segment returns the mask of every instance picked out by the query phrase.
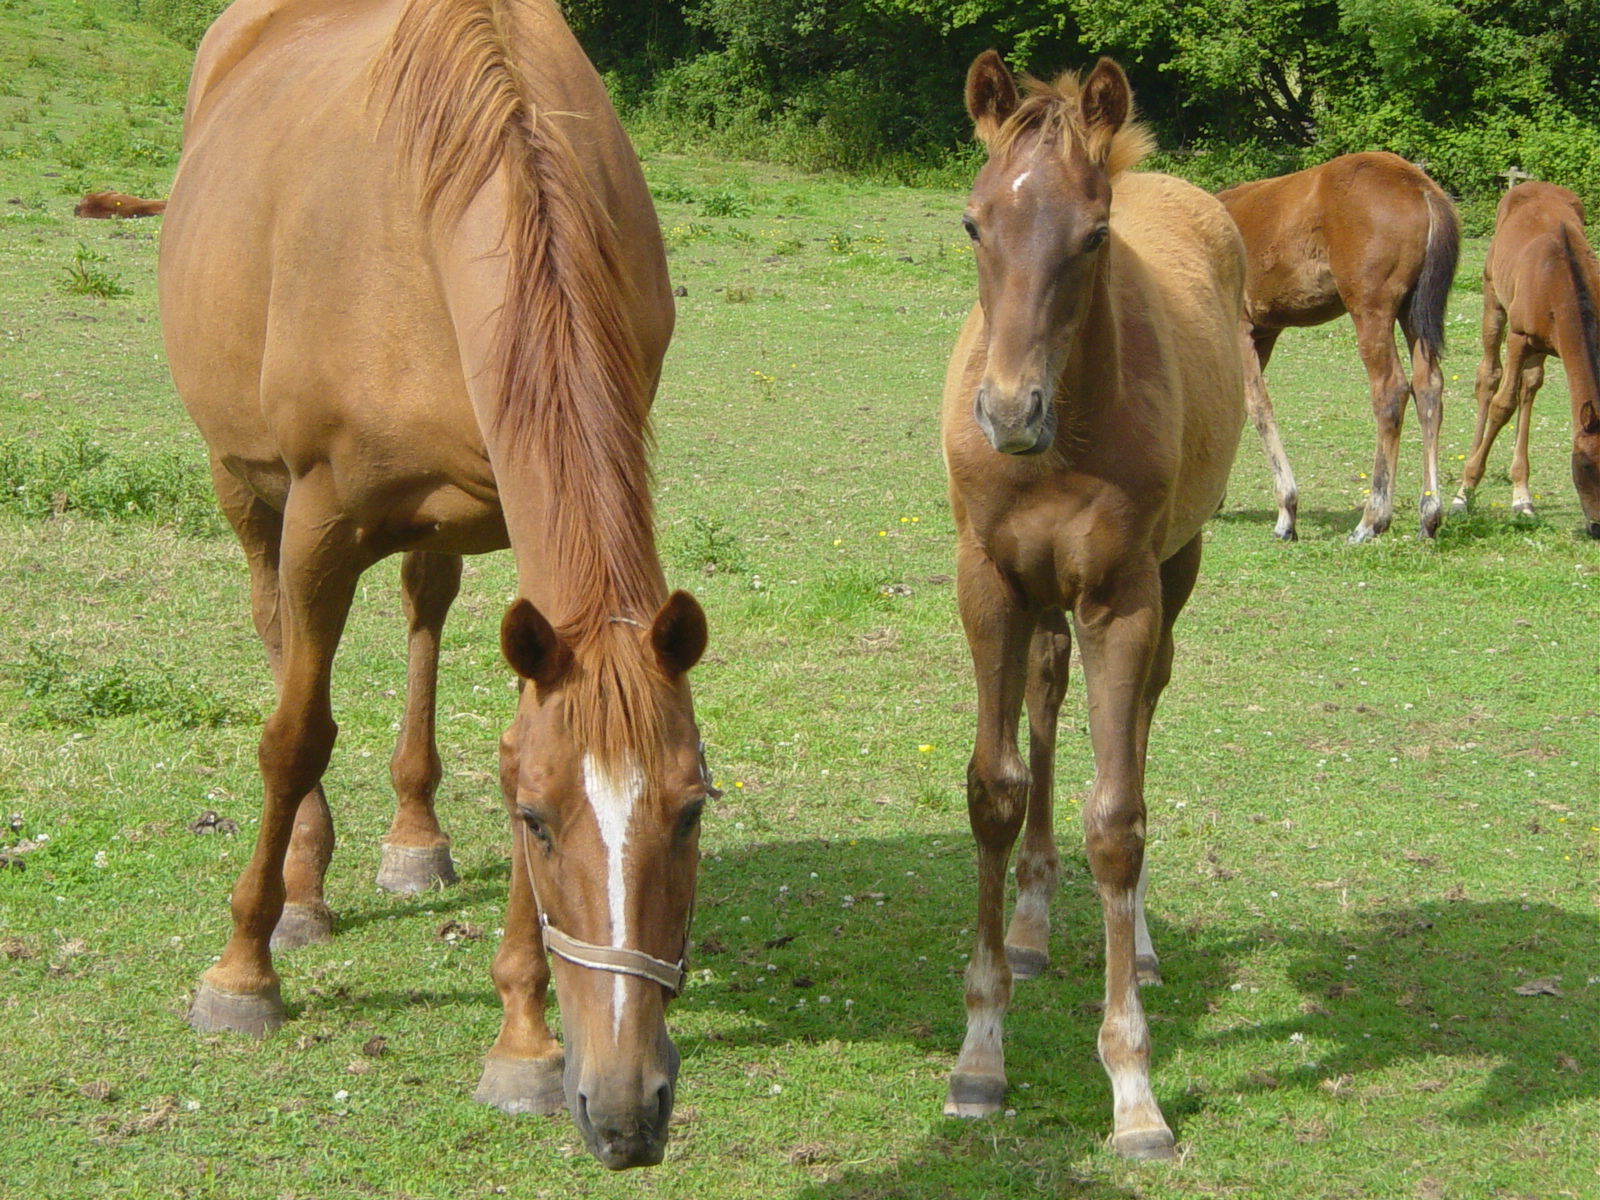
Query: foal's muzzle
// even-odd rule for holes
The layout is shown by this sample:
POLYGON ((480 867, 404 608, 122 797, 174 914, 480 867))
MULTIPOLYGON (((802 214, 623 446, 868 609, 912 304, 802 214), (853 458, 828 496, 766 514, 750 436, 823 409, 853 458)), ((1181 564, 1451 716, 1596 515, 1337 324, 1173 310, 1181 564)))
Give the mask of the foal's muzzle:
POLYGON ((998 452, 1023 456, 1040 454, 1051 447, 1056 427, 1056 411, 1041 387, 1020 389, 1010 398, 1002 399, 990 383, 986 381, 977 389, 973 411, 974 419, 990 445, 998 452))

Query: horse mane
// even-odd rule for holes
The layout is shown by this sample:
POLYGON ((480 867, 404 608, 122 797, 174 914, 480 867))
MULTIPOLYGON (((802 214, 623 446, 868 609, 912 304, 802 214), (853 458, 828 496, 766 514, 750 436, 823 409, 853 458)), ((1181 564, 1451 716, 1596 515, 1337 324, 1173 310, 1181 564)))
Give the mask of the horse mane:
MULTIPOLYGON (((1597 318, 1595 300, 1590 290, 1584 267, 1593 265, 1593 254, 1582 256, 1589 259, 1588 263, 1581 261, 1579 252, 1572 242, 1570 225, 1564 221, 1560 225, 1561 241, 1575 296, 1583 336, 1582 341, 1583 367, 1593 395, 1600 396, 1600 322, 1597 318)), ((1564 360, 1565 368, 1571 373, 1575 365, 1564 360)))
POLYGON ((565 692, 568 727, 586 751, 615 769, 630 755, 649 776, 659 741, 659 674, 634 625, 652 619, 661 600, 650 493, 648 391, 642 355, 625 302, 631 293, 613 224, 584 177, 569 142, 535 104, 516 49, 516 0, 409 0, 372 70, 373 91, 417 170, 421 214, 435 229, 458 223, 477 194, 503 166, 506 179, 505 241, 511 264, 500 320, 498 407, 493 430, 529 459, 550 488, 545 516, 554 610, 549 617, 573 650, 576 664, 565 692))
POLYGON ((1143 123, 1131 118, 1110 134, 1101 129, 1091 136, 1083 120, 1081 100, 1082 76, 1068 69, 1049 82, 1029 76, 1021 77, 1024 97, 999 130, 991 152, 996 158, 1008 154, 1023 137, 1033 134, 1060 143, 1064 155, 1075 144, 1081 145, 1091 159, 1103 162, 1108 176, 1112 178, 1135 165, 1155 149, 1155 136, 1143 123))

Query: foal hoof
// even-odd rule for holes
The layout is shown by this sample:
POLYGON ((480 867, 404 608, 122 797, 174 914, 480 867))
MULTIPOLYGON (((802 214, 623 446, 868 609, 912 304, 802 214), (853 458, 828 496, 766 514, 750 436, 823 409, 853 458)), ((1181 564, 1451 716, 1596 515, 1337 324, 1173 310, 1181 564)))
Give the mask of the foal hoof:
POLYGON ((1273 531, 1274 538, 1283 542, 1295 542, 1299 540, 1296 528, 1293 523, 1285 523, 1281 518, 1273 531))
POLYGON ((1138 955, 1135 960, 1136 980, 1139 986, 1159 986, 1162 982, 1158 961, 1154 955, 1138 955))
POLYGON ((491 1056, 486 1058, 483 1072, 473 1096, 474 1101, 495 1107, 508 1114, 550 1115, 564 1111, 566 1104, 563 1086, 564 1058, 558 1055, 552 1058, 534 1059, 516 1059, 491 1056))
POLYGON ((1469 510, 1469 500, 1466 496, 1458 495, 1453 500, 1451 506, 1451 511, 1453 515, 1461 515, 1466 514, 1469 510))
POLYGON ((448 845, 421 847, 403 846, 386 842, 381 845, 381 860, 376 882, 380 888, 393 893, 411 894, 430 890, 437 886, 448 886, 458 881, 448 845))
POLYGON ((1145 1161, 1169 1161, 1176 1158, 1174 1136, 1168 1128, 1159 1128, 1125 1132, 1113 1135, 1111 1145, 1117 1154, 1127 1159, 1145 1161))
POLYGON ((1443 515, 1443 509, 1436 498, 1430 502, 1426 502, 1421 506, 1419 524, 1419 539, 1434 539, 1442 523, 1443 515))
POLYGON ((270 949, 274 951, 289 950, 309 945, 329 943, 332 939, 333 915, 325 905, 286 904, 270 938, 270 949))
POLYGON ((1514 517, 1531 519, 1536 516, 1535 511, 1531 503, 1527 502, 1518 502, 1512 504, 1512 513, 1514 517))
POLYGON ((1371 527, 1364 525, 1358 525, 1351 533, 1348 538, 1348 544, 1357 545, 1372 541, 1378 536, 1378 531, 1371 527))
POLYGON ((240 993, 217 988, 201 981, 196 990, 187 1017, 190 1026, 202 1033, 230 1032, 252 1037, 264 1037, 280 1028, 285 1023, 285 1013, 278 985, 274 984, 259 993, 240 993))
POLYGON ((991 1116, 1001 1111, 1006 1085, 1004 1077, 971 1075, 957 1072, 949 1077, 947 1095, 943 1109, 944 1115, 965 1118, 979 1118, 991 1116))
POLYGON ((1005 945, 1005 956, 1014 980, 1031 980, 1041 975, 1050 962, 1048 954, 1034 949, 1009 944, 1005 945))

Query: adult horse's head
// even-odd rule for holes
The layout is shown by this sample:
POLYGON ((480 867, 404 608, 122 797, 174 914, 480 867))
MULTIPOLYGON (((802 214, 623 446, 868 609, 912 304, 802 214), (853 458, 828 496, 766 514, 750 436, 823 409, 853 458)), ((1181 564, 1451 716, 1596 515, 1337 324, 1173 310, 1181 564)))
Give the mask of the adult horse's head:
POLYGON ((962 221, 973 245, 987 339, 987 365, 973 401, 975 421, 995 450, 1013 454, 1038 454, 1050 449, 1056 430, 1055 387, 1085 309, 1092 282, 1110 236, 1111 177, 1142 155, 1148 143, 1140 128, 1128 124, 1133 102, 1126 78, 1115 62, 1102 58, 1083 81, 1066 74, 1050 85, 1027 79, 1025 96, 997 53, 991 50, 975 58, 966 81, 965 105, 989 157, 974 183, 962 221))
POLYGON ((647 624, 622 615, 610 617, 588 648, 561 633, 527 600, 516 600, 502 620, 502 650, 524 681, 514 723, 502 740, 501 777, 553 968, 565 1042, 564 1085, 567 1105, 591 1153, 611 1169, 658 1164, 664 1155, 679 1058, 663 1022, 667 1001, 681 988, 695 891, 701 809, 713 790, 704 765, 686 678, 707 644, 706 618, 693 596, 675 591, 647 624))

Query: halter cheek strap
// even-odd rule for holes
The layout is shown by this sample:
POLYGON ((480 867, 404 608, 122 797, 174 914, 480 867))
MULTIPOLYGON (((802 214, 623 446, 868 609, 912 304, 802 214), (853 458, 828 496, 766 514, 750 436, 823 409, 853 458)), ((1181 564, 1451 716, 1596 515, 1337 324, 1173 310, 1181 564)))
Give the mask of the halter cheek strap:
POLYGON ((539 898, 532 867, 532 847, 527 827, 519 821, 527 878, 537 912, 543 943, 550 952, 578 966, 611 973, 631 975, 655 982, 677 996, 681 991, 687 966, 688 928, 693 916, 692 906, 685 924, 683 956, 675 965, 637 950, 596 945, 569 936, 549 923, 546 911, 539 898))

